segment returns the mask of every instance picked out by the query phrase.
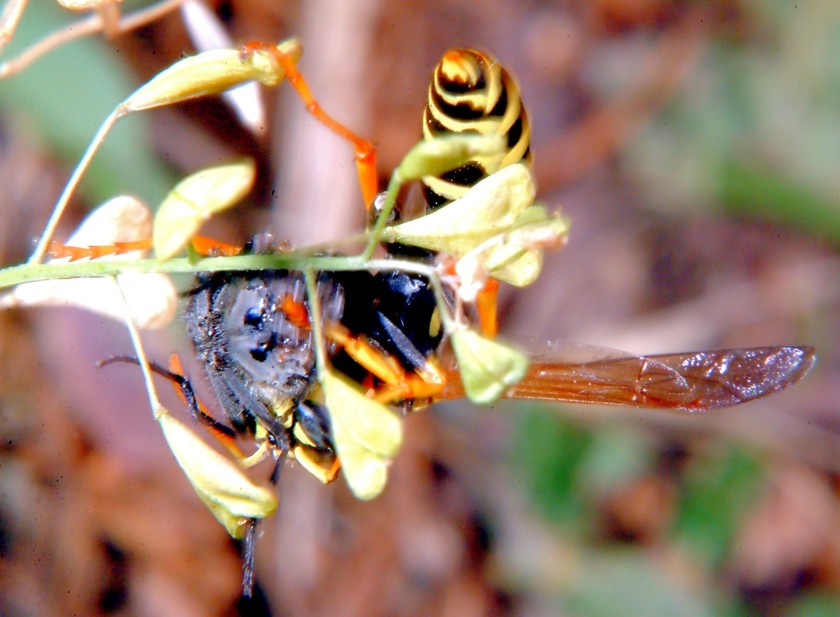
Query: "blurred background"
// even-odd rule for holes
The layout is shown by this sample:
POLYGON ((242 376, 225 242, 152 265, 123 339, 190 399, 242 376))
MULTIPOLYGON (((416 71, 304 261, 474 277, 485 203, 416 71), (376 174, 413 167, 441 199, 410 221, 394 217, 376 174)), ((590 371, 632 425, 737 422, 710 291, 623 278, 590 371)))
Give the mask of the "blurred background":
MULTIPOLYGON (((239 601, 240 561, 236 546, 197 499, 172 458, 149 411, 138 370, 128 365, 96 370, 95 361, 132 350, 124 327, 76 310, 43 309, 0 313, 0 615, 304 615, 739 616, 822 617, 840 613, 840 155, 840 6, 837 2, 608 0, 551 2, 207 0, 235 42, 300 36, 307 49, 299 65, 325 109, 378 145, 382 180, 417 139, 430 71, 448 47, 472 46, 492 52, 517 76, 532 120, 535 167, 542 200, 573 219, 569 246, 549 256, 541 280, 527 290, 503 290, 503 331, 506 336, 591 343, 641 353, 787 344, 816 344, 820 361, 806 381, 775 397, 702 416, 630 409, 502 404, 485 409, 463 404, 439 406, 406 419, 406 444, 395 461, 386 493, 372 502, 356 502, 341 480, 325 487, 291 464, 281 473, 279 514, 260 526, 255 600, 239 601)), ((269 114, 261 135, 243 128, 220 100, 204 100, 121 120, 65 218, 64 234, 94 205, 118 193, 132 193, 155 205, 177 179, 206 165, 246 154, 259 162, 258 187, 235 212, 210 221, 205 234, 237 244, 265 229, 297 245, 339 237, 364 225, 351 148, 309 118, 290 87, 264 92, 269 114)), ((68 44, 0 83, 0 265, 25 261, 69 173, 105 116, 138 85, 193 49, 178 12, 109 42, 95 36, 68 44)), ((76 17, 42 0, 30 4, 3 60, 76 17)), ((179 350, 198 389, 212 401, 178 323, 146 338, 158 361, 179 350)), ((125 0, 125 12, 144 4, 125 0)))

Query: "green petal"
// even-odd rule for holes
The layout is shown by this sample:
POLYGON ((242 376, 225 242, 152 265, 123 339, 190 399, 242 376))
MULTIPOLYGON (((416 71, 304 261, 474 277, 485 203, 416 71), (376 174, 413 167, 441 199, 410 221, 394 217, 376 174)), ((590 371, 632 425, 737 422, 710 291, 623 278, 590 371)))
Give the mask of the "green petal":
POLYGON ((518 383, 525 376, 528 366, 527 356, 519 350, 505 344, 485 338, 471 330, 460 330, 451 335, 452 346, 457 358, 460 375, 467 397, 473 402, 480 404, 492 403, 502 396, 508 388, 518 383))
POLYGON ((436 176, 457 168, 478 156, 498 155, 501 159, 505 151, 505 141, 499 136, 463 135, 449 135, 422 141, 415 145, 403 159, 397 171, 402 179, 406 181, 416 180, 426 176, 436 176))
POLYGON ((385 229, 382 237, 388 242, 396 242, 448 253, 455 256, 462 256, 486 240, 512 229, 523 212, 534 203, 536 188, 530 168, 524 164, 516 164, 504 168, 476 184, 461 198, 425 216, 385 229))
POLYGON ((205 443, 190 428, 167 413, 160 413, 158 419, 168 444, 177 461, 200 498, 233 537, 241 537, 246 519, 264 518, 274 513, 277 507, 277 500, 274 492, 252 482, 237 465, 205 443))
POLYGON ((162 260, 169 259, 183 249, 205 221, 211 216, 232 206, 242 199, 249 192, 255 177, 255 166, 252 160, 246 159, 236 163, 204 169, 182 180, 166 197, 156 213, 153 230, 153 244, 157 257, 162 260))
MULTIPOLYGON (((172 104, 201 96, 217 94, 248 81, 258 81, 270 86, 278 84, 286 76, 274 57, 264 51, 257 50, 245 55, 241 50, 221 49, 204 52, 181 60, 157 75, 127 98, 120 107, 126 112, 139 111, 172 104)), ((297 39, 289 39, 278 44, 277 48, 297 61, 302 52, 302 47, 297 39)))
POLYGON ((341 462, 344 475, 353 494, 360 499, 371 499, 379 495, 387 483, 387 467, 400 448, 402 441, 402 421, 389 407, 363 395, 356 387, 330 371, 324 371, 320 379, 330 417, 334 443, 341 462))

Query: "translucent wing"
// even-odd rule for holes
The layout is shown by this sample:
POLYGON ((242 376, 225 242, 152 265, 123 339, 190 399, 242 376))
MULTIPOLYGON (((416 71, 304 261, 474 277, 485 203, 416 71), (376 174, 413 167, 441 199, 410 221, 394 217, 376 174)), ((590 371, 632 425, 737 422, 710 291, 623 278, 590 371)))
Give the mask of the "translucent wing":
MULTIPOLYGON (((806 375, 816 361, 815 350, 811 347, 770 347, 640 356, 598 347, 574 344, 548 343, 542 351, 531 354, 531 363, 523 381, 505 391, 504 398, 516 399, 676 409, 692 412, 736 405, 774 393, 796 383, 806 375)), ((447 375, 448 382, 442 399, 461 398, 465 394, 457 370, 452 368, 447 375)))

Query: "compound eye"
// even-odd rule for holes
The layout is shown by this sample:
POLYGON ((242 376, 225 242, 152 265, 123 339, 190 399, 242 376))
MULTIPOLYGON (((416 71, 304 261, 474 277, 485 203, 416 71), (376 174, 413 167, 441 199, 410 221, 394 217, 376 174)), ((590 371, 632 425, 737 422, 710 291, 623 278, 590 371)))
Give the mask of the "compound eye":
POLYGON ((248 309, 245 313, 244 318, 244 325, 248 326, 257 327, 261 324, 262 320, 262 315, 261 311, 257 308, 252 307, 248 309))
POLYGON ((253 359, 258 362, 264 362, 267 358, 268 352, 266 346, 261 346, 257 347, 250 348, 250 354, 253 359))

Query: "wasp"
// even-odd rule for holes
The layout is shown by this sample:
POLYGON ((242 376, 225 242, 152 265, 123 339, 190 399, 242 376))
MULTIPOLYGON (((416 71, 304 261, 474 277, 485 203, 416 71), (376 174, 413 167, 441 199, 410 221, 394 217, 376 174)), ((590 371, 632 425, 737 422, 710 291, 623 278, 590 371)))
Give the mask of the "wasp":
MULTIPOLYGON (((269 455, 276 461, 274 480, 284 460, 293 458, 323 483, 332 482, 342 468, 352 491, 360 498, 374 498, 384 487, 387 466, 401 444, 399 416, 436 401, 467 396, 479 402, 499 397, 701 411, 741 403, 774 393, 799 381, 816 362, 813 348, 792 346, 641 356, 588 346, 551 344, 532 352, 530 365, 522 354, 495 341, 495 277, 519 285, 529 284, 540 270, 538 247, 550 222, 533 202, 533 187, 523 191, 515 179, 530 173, 530 124, 515 80, 492 56, 466 48, 447 52, 434 71, 422 124, 425 143, 456 136, 484 135, 503 145, 460 158, 456 164, 424 166, 422 203, 387 209, 397 201, 393 189, 377 197, 374 147, 325 114, 309 91, 291 56, 256 44, 244 53, 269 52, 319 121, 354 144, 364 202, 372 205, 373 242, 384 247, 387 259, 372 260, 372 249, 362 254, 363 267, 333 268, 328 257, 315 256, 299 268, 271 267, 201 274, 186 299, 185 327, 226 421, 217 420, 202 407, 181 371, 151 367, 178 385, 194 416, 225 442, 241 438, 255 443, 257 451, 245 460, 246 466, 269 455), (499 178, 514 178, 505 190, 524 194, 523 222, 466 249, 441 241, 433 230, 468 224, 470 216, 488 216, 481 210, 495 199, 475 198, 488 183, 499 178), (442 219, 454 210, 458 215, 435 225, 420 242, 416 223, 442 219), (490 383, 491 394, 477 393, 476 381, 490 383), (483 338, 466 328, 477 323, 483 338), (465 279, 478 289, 467 294, 465 279), (352 392, 355 399, 338 396, 336 392, 352 392)), ((263 515, 248 515, 243 586, 246 596, 251 592, 256 520, 263 515)), ((256 237, 243 252, 256 256, 277 254, 265 237, 256 237)), ((144 98, 136 93, 127 101, 137 107, 144 98)))
MULTIPOLYGON (((293 458, 324 483, 335 479, 341 462, 332 424, 335 411, 327 408, 316 373, 314 318, 323 323, 330 364, 373 396, 404 413, 437 400, 464 397, 461 369, 445 344, 438 303, 427 277, 403 271, 320 272, 315 283, 318 314, 313 317, 313 300, 307 297, 303 274, 289 270, 204 274, 188 298, 185 314, 186 327, 217 400, 235 433, 266 441, 279 463, 285 455, 293 458)), ((624 405, 697 411, 737 404, 773 393, 799 380, 811 367, 815 358, 811 348, 783 347, 646 356, 638 356, 588 346, 554 344, 535 356, 523 379, 503 392, 506 398, 624 405)), ((530 162, 530 124, 514 79, 492 56, 473 50, 463 49, 448 51, 433 72, 422 127, 425 140, 456 133, 502 136, 505 146, 499 154, 474 158, 450 171, 422 178, 424 205, 400 208, 390 220, 403 221, 435 211, 466 194, 478 182, 508 166, 530 162)), ((442 257, 434 250, 419 251, 398 242, 385 242, 388 254, 440 264, 442 257)), ((262 239, 246 249, 253 252, 271 251, 262 239)), ((493 298, 483 311, 493 313, 493 298)))
MULTIPOLYGON (((330 434, 330 415, 323 405, 315 372, 315 347, 303 274, 288 270, 209 274, 200 277, 198 287, 190 293, 184 315, 187 330, 216 397, 235 431, 255 433, 258 427, 264 430, 280 453, 289 453, 323 482, 332 481, 339 463, 330 434)), ((321 322, 325 323, 331 364, 382 400, 405 411, 443 396, 446 378, 436 356, 444 339, 437 302, 428 279, 421 275, 397 270, 377 272, 321 272, 316 283, 321 322)), ((434 210, 466 193, 474 184, 512 163, 530 160, 530 129, 518 88, 508 72, 493 58, 473 49, 448 50, 434 71, 423 119, 423 137, 430 140, 442 134, 465 133, 503 136, 506 146, 494 156, 478 157, 440 175, 424 177, 425 210, 434 210)), ((271 252, 265 237, 256 238, 245 250, 249 252, 271 252)), ((391 254, 400 255, 405 247, 395 243, 385 246, 391 254)), ((394 217, 401 220, 409 218, 401 211, 394 217)), ((425 252, 427 260, 436 258, 434 252, 425 252)))

